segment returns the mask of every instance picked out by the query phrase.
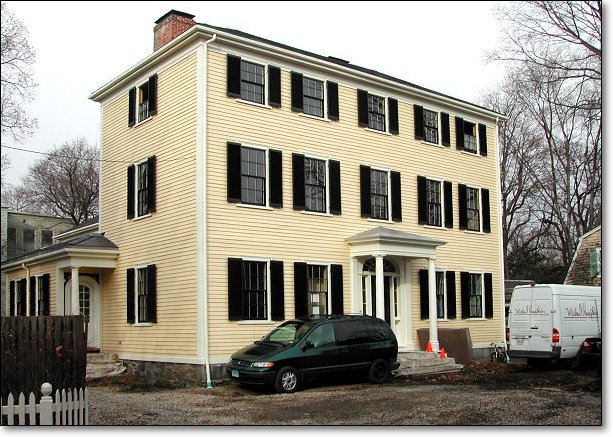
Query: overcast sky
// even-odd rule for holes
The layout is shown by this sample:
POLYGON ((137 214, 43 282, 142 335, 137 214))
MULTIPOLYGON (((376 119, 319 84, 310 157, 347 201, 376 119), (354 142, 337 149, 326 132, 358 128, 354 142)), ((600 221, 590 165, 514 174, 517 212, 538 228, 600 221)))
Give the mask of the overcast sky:
MULTIPOLYGON (((7 2, 7 7, 28 27, 30 43, 36 51, 35 80, 38 84, 34 101, 25 106, 28 115, 38 119, 39 127, 33 136, 19 145, 2 138, 3 144, 44 152, 66 141, 84 137, 92 144, 98 144, 100 124, 99 105, 87 99, 91 93, 153 52, 153 29, 155 21, 172 8, 195 15, 196 22, 232 28, 323 55, 332 55, 464 100, 476 102, 482 92, 494 86, 503 76, 502 65, 485 63, 486 52, 496 47, 500 37, 500 25, 494 14, 495 2, 209 2, 164 1, 128 2, 7 2)), ((10 183, 17 183, 32 162, 43 155, 2 148, 12 161, 6 176, 10 183)))

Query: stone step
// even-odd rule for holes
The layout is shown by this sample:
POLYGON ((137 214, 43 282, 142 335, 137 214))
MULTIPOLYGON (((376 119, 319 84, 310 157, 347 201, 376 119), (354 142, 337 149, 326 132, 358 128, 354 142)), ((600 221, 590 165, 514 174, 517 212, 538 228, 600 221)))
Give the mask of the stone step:
POLYGON ((417 359, 401 361, 400 368, 405 368, 428 367, 434 367, 449 364, 455 364, 455 358, 429 358, 427 359, 417 359))
POLYGON ((87 353, 87 363, 89 364, 114 363, 119 361, 117 354, 106 353, 100 352, 95 353, 87 353))
POLYGON ((426 375, 459 372, 465 367, 460 364, 443 364, 441 365, 433 366, 400 368, 395 372, 397 376, 426 375))
POLYGON ((108 377, 121 374, 125 372, 126 368, 121 361, 116 363, 94 364, 88 364, 86 370, 86 381, 108 377))
POLYGON ((437 358, 438 354, 434 352, 416 351, 410 351, 406 352, 401 352, 397 355, 400 361, 407 360, 419 359, 432 358, 437 358))

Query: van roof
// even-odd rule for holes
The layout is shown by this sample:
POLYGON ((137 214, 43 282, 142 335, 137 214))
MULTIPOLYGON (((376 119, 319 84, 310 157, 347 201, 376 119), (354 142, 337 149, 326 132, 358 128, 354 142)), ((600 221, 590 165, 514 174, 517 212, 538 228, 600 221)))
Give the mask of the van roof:
POLYGON ((554 294, 571 295, 576 295, 577 293, 597 296, 601 296, 601 287, 593 286, 567 285, 557 284, 535 284, 534 286, 530 285, 524 285, 516 286, 515 289, 528 289, 533 287, 536 288, 551 288, 554 294))

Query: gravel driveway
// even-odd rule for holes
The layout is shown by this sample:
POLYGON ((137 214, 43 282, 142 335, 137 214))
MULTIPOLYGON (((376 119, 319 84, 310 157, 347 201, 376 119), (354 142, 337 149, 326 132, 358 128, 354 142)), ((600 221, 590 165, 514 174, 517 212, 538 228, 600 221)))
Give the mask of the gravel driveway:
POLYGON ((476 362, 467 366, 462 373, 425 377, 395 378, 383 385, 372 385, 359 380, 336 381, 332 383, 311 385, 298 393, 281 395, 262 390, 252 391, 224 381, 211 390, 200 387, 166 388, 148 387, 133 383, 100 383, 96 386, 90 386, 90 424, 97 425, 449 425, 602 425, 602 412, 601 377, 594 371, 575 372, 562 369, 540 371, 528 370, 522 365, 476 362))

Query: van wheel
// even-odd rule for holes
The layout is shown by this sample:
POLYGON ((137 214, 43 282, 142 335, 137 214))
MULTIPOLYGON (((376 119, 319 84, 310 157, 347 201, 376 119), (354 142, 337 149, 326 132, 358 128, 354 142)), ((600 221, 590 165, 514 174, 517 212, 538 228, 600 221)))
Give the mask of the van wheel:
POLYGON ((286 366, 277 372, 275 379, 275 388, 278 393, 292 393, 298 390, 300 385, 300 376, 297 370, 290 366, 286 366))
POLYGON ((368 377, 370 382, 374 384, 379 384, 383 383, 389 379, 391 375, 389 361, 382 359, 376 359, 372 364, 369 371, 368 377))

